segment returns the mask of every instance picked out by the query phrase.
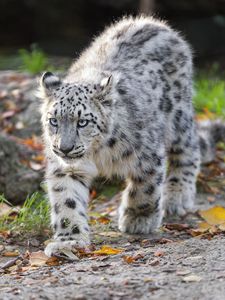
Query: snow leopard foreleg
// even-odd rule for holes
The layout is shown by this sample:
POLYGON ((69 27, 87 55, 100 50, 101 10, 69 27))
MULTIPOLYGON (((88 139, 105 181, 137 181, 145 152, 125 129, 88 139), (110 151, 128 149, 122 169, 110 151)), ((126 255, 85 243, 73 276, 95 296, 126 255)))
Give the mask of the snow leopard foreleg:
POLYGON ((83 174, 78 172, 76 173, 66 172, 60 168, 56 168, 47 174, 48 193, 51 206, 51 221, 54 232, 54 241, 48 244, 45 250, 46 255, 50 256, 55 253, 59 253, 62 248, 69 249, 73 247, 84 247, 90 243, 89 236, 89 230, 87 212, 87 204, 89 197, 89 187, 90 179, 83 174))

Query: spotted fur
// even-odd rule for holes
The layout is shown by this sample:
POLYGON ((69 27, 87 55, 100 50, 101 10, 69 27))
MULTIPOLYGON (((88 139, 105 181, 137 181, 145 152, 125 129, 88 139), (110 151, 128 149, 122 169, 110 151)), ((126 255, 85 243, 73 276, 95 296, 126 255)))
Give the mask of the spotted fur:
POLYGON ((108 177, 116 175, 126 178, 127 183, 119 210, 119 229, 123 232, 148 234, 160 226, 164 212, 171 214, 183 215, 193 207, 195 195, 195 184, 200 162, 199 142, 193 118, 192 95, 192 55, 188 45, 179 34, 164 23, 146 16, 138 18, 126 18, 112 25, 102 33, 71 67, 67 75, 62 81, 56 76, 48 72, 43 75, 41 83, 43 101, 42 106, 42 117, 46 154, 48 162, 46 175, 48 186, 48 192, 52 208, 51 215, 55 241, 47 246, 45 254, 50 255, 64 247, 83 246, 89 244, 89 230, 86 210, 89 194, 89 189, 92 179, 99 174, 108 177))

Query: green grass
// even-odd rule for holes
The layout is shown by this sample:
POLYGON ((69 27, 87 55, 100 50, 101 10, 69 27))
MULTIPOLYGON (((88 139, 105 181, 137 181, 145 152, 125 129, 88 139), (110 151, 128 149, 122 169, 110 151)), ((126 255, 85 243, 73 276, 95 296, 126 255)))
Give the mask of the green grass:
POLYGON ((217 116, 225 118, 225 83, 222 79, 214 78, 207 78, 206 75, 203 77, 197 78, 195 82, 195 88, 194 105, 196 112, 201 112, 205 109, 206 109, 213 113, 217 116))
MULTIPOLYGON (((49 210, 49 206, 45 196, 41 193, 36 192, 31 196, 27 198, 22 206, 19 210, 19 214, 13 217, 9 215, 5 215, 0 218, 0 229, 6 230, 10 230, 14 233, 23 234, 23 233, 31 235, 42 235, 46 229, 49 230, 50 226, 49 210)), ((5 203, 13 207, 4 197, 5 196, 0 196, 0 203, 5 203)))
POLYGON ((45 70, 50 68, 49 66, 49 62, 46 54, 39 48, 35 45, 32 45, 30 51, 29 51, 25 49, 21 49, 19 50, 19 54, 21 62, 21 64, 20 68, 22 71, 26 71, 32 74, 36 74, 44 71, 45 70))

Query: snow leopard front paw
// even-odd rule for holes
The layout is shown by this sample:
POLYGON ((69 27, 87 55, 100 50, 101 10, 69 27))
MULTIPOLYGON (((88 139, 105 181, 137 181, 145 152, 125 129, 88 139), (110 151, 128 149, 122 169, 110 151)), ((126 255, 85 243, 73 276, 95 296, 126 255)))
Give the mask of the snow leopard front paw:
POLYGON ((69 240, 63 241, 59 240, 55 240, 47 245, 44 251, 46 255, 50 257, 53 256, 55 255, 53 254, 58 254, 64 250, 71 250, 74 248, 82 248, 88 246, 90 243, 90 239, 86 237, 87 238, 83 238, 74 240, 69 240))
POLYGON ((121 232, 132 234, 148 234, 155 231, 160 227, 163 216, 163 214, 162 210, 160 210, 153 212, 149 215, 141 214, 143 215, 137 214, 133 208, 128 208, 120 207, 119 212, 119 220, 118 225, 121 232))

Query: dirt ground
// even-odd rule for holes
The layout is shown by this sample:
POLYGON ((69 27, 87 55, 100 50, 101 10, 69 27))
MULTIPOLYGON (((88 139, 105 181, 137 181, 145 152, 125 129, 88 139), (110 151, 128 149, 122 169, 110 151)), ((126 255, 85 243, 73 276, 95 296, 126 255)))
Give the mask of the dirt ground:
MULTIPOLYGON (((74 262, 64 262, 58 266, 46 266, 35 268, 24 272, 0 273, 0 300, 52 299, 72 299, 76 300, 93 299, 166 299, 170 300, 177 299, 209 299, 220 300, 225 299, 225 237, 224 233, 213 235, 191 237, 189 230, 197 221, 196 214, 191 214, 180 220, 164 220, 170 230, 162 230, 157 234, 146 236, 128 236, 119 234, 116 227, 116 216, 113 212, 111 225, 106 228, 101 233, 102 227, 93 226, 93 241, 98 249, 101 244, 107 244, 111 247, 124 249, 121 253, 114 255, 85 257, 74 262)), ((206 208, 211 205, 206 201, 207 195, 200 195, 196 209, 206 208)), ((212 206, 225 204, 224 200, 220 197, 212 206)), ((103 206, 95 208, 101 211, 107 209, 103 206)), ((111 207, 112 204, 110 200, 105 206, 111 207)), ((22 247, 24 252, 27 247, 22 247)))

